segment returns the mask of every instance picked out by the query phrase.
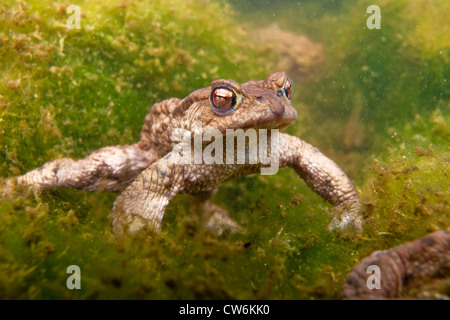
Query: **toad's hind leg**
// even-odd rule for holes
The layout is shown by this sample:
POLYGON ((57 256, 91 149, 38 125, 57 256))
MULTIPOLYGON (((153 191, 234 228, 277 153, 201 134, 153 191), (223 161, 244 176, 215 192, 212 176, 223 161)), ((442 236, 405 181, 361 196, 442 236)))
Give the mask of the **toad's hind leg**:
POLYGON ((217 191, 219 187, 215 187, 215 188, 190 195, 193 208, 200 217, 205 228, 210 230, 215 233, 219 236, 225 236, 229 234, 229 233, 242 232, 243 228, 237 223, 229 217, 228 212, 224 209, 217 205, 212 202, 211 199, 217 191))
POLYGON ((35 187, 40 191, 50 190, 59 187, 67 187, 92 191, 111 191, 115 192, 123 190, 135 177, 153 162, 155 158, 151 152, 142 150, 133 145, 127 145, 123 146, 112 146, 99 149, 95 151, 83 159, 75 160, 68 158, 62 158, 47 162, 41 167, 33 170, 21 176, 13 178, 9 178, 9 182, 25 185, 31 185, 35 187))

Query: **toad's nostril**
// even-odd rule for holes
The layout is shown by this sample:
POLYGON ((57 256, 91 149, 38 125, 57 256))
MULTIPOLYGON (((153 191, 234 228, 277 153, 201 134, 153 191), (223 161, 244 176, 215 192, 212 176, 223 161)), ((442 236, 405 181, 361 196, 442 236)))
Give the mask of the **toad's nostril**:
POLYGON ((265 102, 266 101, 265 98, 264 99, 261 95, 260 97, 258 97, 257 96, 256 101, 261 104, 265 102))
POLYGON ((284 104, 279 103, 277 104, 273 104, 271 110, 272 108, 272 111, 276 116, 282 118, 285 112, 285 108, 284 104))

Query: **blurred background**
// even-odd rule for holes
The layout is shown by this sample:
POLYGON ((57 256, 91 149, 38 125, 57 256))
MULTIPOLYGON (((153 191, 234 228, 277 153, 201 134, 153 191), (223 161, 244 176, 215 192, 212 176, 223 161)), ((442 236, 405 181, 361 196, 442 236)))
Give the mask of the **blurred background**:
POLYGON ((171 97, 181 98, 221 77, 243 82, 260 79, 275 71, 286 71, 296 84, 293 103, 300 117, 286 131, 312 144, 340 165, 356 184, 366 206, 364 234, 359 237, 329 232, 325 227, 331 219, 331 206, 314 193, 289 169, 272 176, 255 176, 237 179, 223 184, 215 198, 247 231, 220 240, 202 230, 190 211, 188 199, 181 194, 167 208, 162 235, 153 235, 148 239, 128 239, 118 243, 112 235, 108 216, 116 195, 68 190, 56 190, 39 195, 24 191, 16 196, 0 191, 0 297, 6 299, 89 299, 120 298, 177 299, 183 298, 288 299, 337 299, 347 274, 354 264, 374 250, 385 249, 450 225, 450 212, 448 183, 450 102, 449 73, 450 44, 449 1, 378 0, 381 16, 380 29, 370 29, 365 25, 371 14, 365 11, 373 2, 362 0, 332 1, 181 1, 177 0, 144 2, 122 1, 1 1, 0 6, 0 178, 19 175, 57 157, 80 158, 103 146, 135 143, 138 139, 144 118, 152 104, 171 97), (81 267, 82 290, 68 290, 66 268, 73 263, 81 267), (80 29, 69 29, 67 7, 73 3, 81 8, 80 29))

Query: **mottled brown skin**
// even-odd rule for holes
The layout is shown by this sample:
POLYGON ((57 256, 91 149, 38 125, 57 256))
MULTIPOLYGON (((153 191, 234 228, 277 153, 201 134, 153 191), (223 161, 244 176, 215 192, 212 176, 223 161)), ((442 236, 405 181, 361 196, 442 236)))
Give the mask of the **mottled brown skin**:
MULTIPOLYGON (((260 172, 261 164, 180 164, 172 151, 173 146, 177 143, 170 139, 175 128, 182 128, 193 132, 200 130, 194 126, 197 121, 203 121, 202 130, 217 129, 224 133, 226 129, 253 128, 284 129, 296 119, 298 113, 282 90, 288 78, 283 71, 268 76, 264 81, 250 81, 240 84, 232 80, 214 80, 212 86, 194 91, 183 100, 173 98, 155 104, 146 117, 139 142, 133 145, 108 147, 97 150, 84 159, 76 161, 67 158, 51 161, 36 169, 16 178, 15 183, 35 186, 42 191, 58 187, 70 187, 92 191, 99 190, 121 192, 114 204, 112 215, 113 231, 118 235, 130 232, 136 232, 149 226, 156 231, 160 230, 165 208, 175 195, 181 193, 192 194, 205 219, 205 225, 220 234, 229 231, 236 231, 241 228, 227 216, 226 211, 216 206, 209 200, 215 189, 221 182, 237 177, 260 172), (234 92, 239 98, 233 113, 226 115, 215 114, 210 104, 211 89, 224 86, 234 92)), ((326 157, 317 149, 296 137, 285 134, 279 134, 280 167, 291 167, 316 192, 336 206, 335 210, 336 216, 329 228, 341 228, 352 227, 359 231, 362 227, 362 220, 360 215, 361 203, 353 184, 343 171, 332 161, 326 157)))
POLYGON ((393 299, 400 298, 406 294, 408 290, 420 287, 434 278, 441 278, 450 276, 450 228, 444 231, 438 231, 417 240, 403 244, 392 249, 383 251, 377 251, 368 257, 364 258, 351 272, 348 276, 343 288, 341 295, 341 299, 393 299), (366 272, 367 268, 372 265, 377 265, 380 269, 380 289, 369 289, 366 283, 368 278, 372 274, 366 272))

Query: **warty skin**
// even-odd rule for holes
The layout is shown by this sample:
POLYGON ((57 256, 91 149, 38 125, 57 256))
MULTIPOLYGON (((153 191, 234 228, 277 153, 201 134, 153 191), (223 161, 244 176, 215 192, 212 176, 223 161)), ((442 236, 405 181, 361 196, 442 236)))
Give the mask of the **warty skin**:
MULTIPOLYGON (((95 151, 81 161, 65 158, 49 161, 42 166, 18 177, 7 179, 8 184, 32 185, 40 191, 61 187, 68 187, 92 191, 100 190, 121 192, 113 205, 112 216, 113 231, 117 235, 137 232, 150 226, 155 232, 159 231, 165 210, 171 199, 179 193, 187 193, 194 196, 197 209, 201 211, 206 226, 219 234, 241 230, 240 226, 228 217, 227 212, 211 202, 210 198, 221 182, 238 177, 259 172, 263 164, 253 164, 180 164, 172 149, 176 143, 171 138, 175 128, 199 133, 195 125, 201 120, 203 133, 211 129, 216 129, 225 134, 226 129, 284 129, 296 119, 298 111, 290 104, 291 83, 285 72, 277 72, 260 81, 250 81, 240 84, 232 80, 221 79, 213 81, 210 87, 196 90, 183 99, 172 98, 153 105, 145 119, 139 142, 131 145, 105 147, 95 151)), ((296 137, 279 133, 279 167, 292 167, 311 189, 333 204, 335 217, 330 225, 331 229, 353 228, 357 232, 361 231, 363 223, 361 215, 362 204, 354 185, 341 168, 316 148, 296 137)))

